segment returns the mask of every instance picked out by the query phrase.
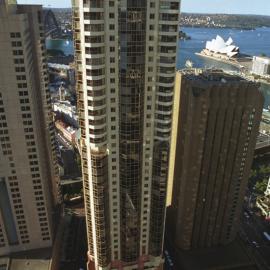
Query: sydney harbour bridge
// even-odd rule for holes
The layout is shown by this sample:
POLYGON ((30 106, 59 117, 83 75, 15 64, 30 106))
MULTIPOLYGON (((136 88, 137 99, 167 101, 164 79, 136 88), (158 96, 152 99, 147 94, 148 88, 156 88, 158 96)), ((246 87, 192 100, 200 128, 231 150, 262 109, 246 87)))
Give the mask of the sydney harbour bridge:
POLYGON ((43 11, 44 25, 45 33, 45 37, 49 37, 49 36, 53 38, 61 38, 62 34, 62 32, 60 26, 59 26, 55 16, 51 9, 44 9, 43 11))

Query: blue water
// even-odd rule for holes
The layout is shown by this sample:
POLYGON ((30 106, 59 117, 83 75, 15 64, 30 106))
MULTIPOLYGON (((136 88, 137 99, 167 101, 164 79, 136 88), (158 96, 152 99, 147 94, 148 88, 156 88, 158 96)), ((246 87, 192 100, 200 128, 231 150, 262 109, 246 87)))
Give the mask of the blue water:
MULTIPOLYGON (((183 27, 182 30, 190 36, 192 40, 180 41, 179 48, 177 66, 178 69, 184 68, 187 60, 191 60, 195 67, 205 67, 209 68, 214 67, 229 70, 238 70, 235 67, 209 59, 203 58, 195 55, 196 52, 200 52, 205 46, 206 41, 210 40, 219 35, 226 40, 231 36, 234 41, 235 45, 239 46, 242 53, 252 55, 259 55, 263 53, 270 56, 270 28, 259 28, 253 31, 244 31, 233 29, 197 28, 183 27)), ((55 49, 62 50, 65 55, 74 54, 73 42, 65 40, 51 40, 50 39, 46 40, 46 49, 55 49)), ((270 106, 270 85, 262 85, 262 90, 265 97, 265 107, 270 106)))
POLYGON ((46 39, 46 47, 49 51, 51 49, 55 50, 59 50, 61 51, 66 55, 73 55, 74 53, 73 42, 72 40, 54 39, 46 39))
MULTIPOLYGON (((252 55, 259 55, 263 53, 270 56, 270 28, 260 28, 253 31, 244 31, 233 29, 193 28, 187 27, 183 27, 182 30, 190 36, 191 40, 184 41, 180 41, 179 47, 177 67, 179 69, 184 68, 187 60, 193 61, 194 67, 204 67, 208 68, 213 67, 221 68, 227 70, 238 70, 234 67, 220 62, 205 58, 200 57, 194 54, 197 52, 200 52, 205 46, 206 41, 210 40, 216 37, 216 35, 220 35, 222 37, 226 40, 231 36, 236 46, 240 47, 240 51, 245 54, 252 55)), ((267 108, 270 104, 270 84, 262 84, 261 89, 263 93, 265 98, 265 102, 264 107, 267 108)))
MULTIPOLYGON (((263 53, 270 56, 270 28, 259 28, 253 31, 245 31, 234 29, 225 29, 203 28, 197 28, 183 27, 182 30, 190 36, 191 40, 184 41, 180 41, 178 60, 177 67, 180 68, 184 68, 187 60, 191 60, 194 64, 194 67, 203 67, 220 66, 217 62, 213 60, 205 59, 195 55, 196 52, 200 52, 205 46, 206 41, 211 40, 217 36, 215 35, 219 35, 226 40, 231 36, 236 46, 240 47, 241 53, 252 55, 259 55, 263 53)), ((230 65, 221 64, 221 67, 232 69, 230 65)))

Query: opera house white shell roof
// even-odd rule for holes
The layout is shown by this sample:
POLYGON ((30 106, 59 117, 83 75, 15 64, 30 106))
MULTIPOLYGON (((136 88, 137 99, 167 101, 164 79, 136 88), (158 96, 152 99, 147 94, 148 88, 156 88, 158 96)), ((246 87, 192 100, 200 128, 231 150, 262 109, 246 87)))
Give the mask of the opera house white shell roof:
POLYGON ((212 52, 217 53, 224 54, 228 56, 230 58, 235 56, 239 54, 239 47, 233 45, 233 40, 231 37, 225 42, 223 38, 218 35, 217 35, 216 39, 212 39, 211 41, 207 41, 206 44, 206 49, 212 52))

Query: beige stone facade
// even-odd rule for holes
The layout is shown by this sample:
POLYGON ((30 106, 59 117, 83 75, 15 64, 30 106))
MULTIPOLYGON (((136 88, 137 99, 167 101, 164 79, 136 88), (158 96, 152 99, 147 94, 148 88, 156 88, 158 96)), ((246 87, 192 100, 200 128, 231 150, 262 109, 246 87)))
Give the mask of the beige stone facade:
POLYGON ((0 0, 0 256, 16 252, 52 246, 54 234, 54 216, 59 197, 57 185, 58 179, 58 171, 57 164, 54 154, 54 126, 52 120, 50 100, 50 95, 48 89, 48 78, 44 44, 42 14, 42 6, 7 4, 11 1, 0 0))

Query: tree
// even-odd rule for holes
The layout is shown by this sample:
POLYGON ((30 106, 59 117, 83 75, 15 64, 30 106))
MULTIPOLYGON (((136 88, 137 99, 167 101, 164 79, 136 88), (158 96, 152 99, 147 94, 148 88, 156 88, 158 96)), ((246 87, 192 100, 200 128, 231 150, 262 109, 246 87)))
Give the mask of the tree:
POLYGON ((261 180, 263 181, 258 181, 255 186, 256 193, 260 194, 264 194, 264 193, 266 190, 268 183, 268 179, 264 178, 266 179, 261 180))

